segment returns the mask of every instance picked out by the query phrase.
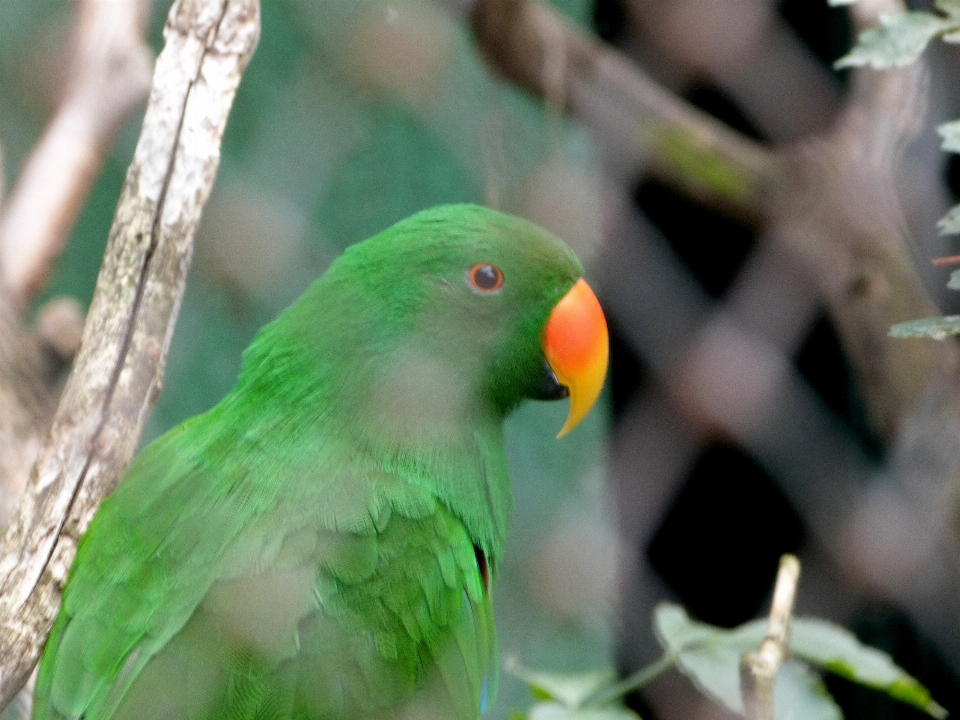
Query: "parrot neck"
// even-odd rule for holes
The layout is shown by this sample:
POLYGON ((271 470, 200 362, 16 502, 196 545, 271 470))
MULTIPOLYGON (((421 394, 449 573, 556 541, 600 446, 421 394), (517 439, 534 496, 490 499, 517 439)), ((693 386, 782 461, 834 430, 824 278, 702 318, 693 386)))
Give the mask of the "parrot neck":
MULTIPOLYGON (((328 463, 349 463, 398 477, 430 493, 460 518, 474 543, 487 556, 494 571, 501 556, 513 500, 506 463, 502 415, 479 400, 480 395, 456 364, 407 346, 384 353, 356 354, 350 362, 314 354, 308 357, 281 353, 275 345, 272 355, 261 362, 246 364, 231 403, 248 411, 247 429, 260 437, 280 437, 290 446, 275 450, 279 456, 315 457, 319 468, 328 463)), ((272 446, 272 440, 258 443, 259 448, 272 446)))
POLYGON ((453 352, 448 356, 434 348, 428 352, 415 344, 406 344, 382 354, 366 368, 361 393, 348 401, 360 443, 384 471, 399 476, 431 493, 463 521, 475 544, 495 561, 501 554, 513 501, 506 464, 503 433, 503 416, 487 403, 478 388, 479 369, 465 365, 461 354, 453 352))
POLYGON ((409 438, 399 440, 367 437, 366 450, 379 471, 400 477, 434 496, 462 521, 475 546, 482 550, 495 568, 502 554, 509 520, 513 507, 513 496, 506 464, 502 426, 479 429, 469 437, 457 438, 448 437, 436 442, 417 442, 409 438))

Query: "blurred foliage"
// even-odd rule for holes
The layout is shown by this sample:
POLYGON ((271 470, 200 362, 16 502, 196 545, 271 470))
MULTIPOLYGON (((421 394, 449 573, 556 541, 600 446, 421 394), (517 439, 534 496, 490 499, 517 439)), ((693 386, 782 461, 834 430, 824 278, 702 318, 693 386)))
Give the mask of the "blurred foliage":
POLYGON ((534 704, 527 714, 516 711, 509 720, 638 720, 638 715, 623 706, 619 696, 595 702, 595 698, 616 681, 616 674, 612 669, 608 670, 577 674, 558 674, 529 669, 513 661, 507 664, 507 670, 528 685, 535 700, 534 704))
POLYGON ((960 334, 960 315, 951 315, 919 319, 896 324, 890 329, 890 336, 898 338, 929 338, 937 340, 944 340, 952 336, 960 334))
MULTIPOLYGON (((539 103, 493 78, 476 54, 467 28, 432 0, 271 0, 262 4, 263 29, 260 44, 240 87, 224 141, 220 174, 198 235, 196 255, 167 366, 164 389, 144 436, 145 442, 189 416, 209 408, 234 384, 242 351, 258 328, 300 293, 343 248, 426 206, 453 201, 476 201, 529 217, 566 237, 588 263, 600 235, 595 154, 584 131, 562 119, 548 116, 539 103)), ((611 654, 606 603, 613 586, 614 538, 602 491, 604 405, 563 442, 554 440, 566 408, 539 403, 523 408, 508 424, 509 454, 517 497, 517 515, 496 599, 501 648, 539 664, 574 669, 608 663, 611 654)), ((67 0, 6 0, 0 4, 0 140, 6 157, 6 177, 12 180, 55 103, 71 16, 67 0)), ((139 130, 140 118, 133 118, 114 147, 42 300, 61 293, 90 302, 115 205, 139 130)), ((503 682, 500 699, 489 717, 502 717, 525 696, 521 682, 503 682)), ((581 26, 589 24, 590 0, 556 0, 555 5, 581 26)), ((162 27, 170 2, 153 5, 149 37, 156 53, 162 49, 162 27)))
MULTIPOLYGON (((527 714, 516 711, 510 720, 628 720, 639 716, 623 706, 623 698, 674 667, 688 677, 701 692, 740 716, 744 714, 741 686, 741 660, 745 652, 758 652, 767 632, 768 620, 754 620, 731 630, 692 620, 681 606, 663 602, 655 611, 653 622, 664 656, 621 681, 612 669, 575 674, 562 674, 530 669, 511 658, 506 669, 528 685, 535 702, 527 714)), ((842 720, 843 714, 814 668, 830 672, 850 681, 883 692, 940 720, 948 714, 919 682, 894 663, 888 654, 860 643, 850 631, 821 619, 797 618, 792 621, 788 647, 790 655, 777 674, 774 695, 775 719, 842 720)))
POLYGON ((948 15, 944 16, 922 11, 916 11, 893 15, 881 15, 881 27, 868 30, 861 34, 856 45, 850 52, 835 63, 836 68, 860 66, 869 66, 875 69, 887 69, 907 66, 916 61, 932 39, 943 35, 945 40, 960 28, 960 5, 952 0, 940 0, 938 4, 948 15))
MULTIPOLYGON (((837 720, 843 715, 811 665, 838 675, 848 680, 884 692, 937 718, 947 715, 920 683, 896 665, 886 653, 861 644, 851 632, 824 620, 809 618, 796 618, 792 622, 788 647, 791 656, 781 669, 775 687, 775 713, 777 718, 803 717, 837 720)), ((767 620, 756 620, 732 629, 721 628, 692 620, 680 606, 662 603, 657 609, 654 619, 658 637, 668 656, 675 659, 678 668, 704 692, 735 712, 743 714, 740 686, 740 662, 742 653, 759 649, 767 631, 767 620)))

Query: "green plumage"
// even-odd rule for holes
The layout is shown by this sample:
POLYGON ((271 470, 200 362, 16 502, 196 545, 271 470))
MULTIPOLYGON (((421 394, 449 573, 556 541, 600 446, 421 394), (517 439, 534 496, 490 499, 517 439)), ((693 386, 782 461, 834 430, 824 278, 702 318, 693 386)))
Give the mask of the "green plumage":
POLYGON ((535 397, 544 374, 540 335, 551 309, 583 272, 577 260, 559 240, 525 221, 475 206, 445 206, 420 213, 344 253, 302 297, 260 333, 246 353, 237 387, 212 410, 187 421, 146 447, 99 510, 78 552, 38 677, 34 719, 253 719, 478 718, 484 693, 496 690, 496 643, 488 581, 496 575, 512 502, 503 447, 502 419, 526 397, 535 397), (503 270, 504 286, 494 294, 477 293, 466 276, 475 263, 491 263, 503 270))

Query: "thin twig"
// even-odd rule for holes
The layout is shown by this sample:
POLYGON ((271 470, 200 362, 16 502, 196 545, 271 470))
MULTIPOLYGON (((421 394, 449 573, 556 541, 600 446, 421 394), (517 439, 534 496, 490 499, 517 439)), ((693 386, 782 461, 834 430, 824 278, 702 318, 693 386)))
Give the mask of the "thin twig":
POLYGON ((795 556, 787 554, 781 557, 769 618, 768 631, 758 652, 747 652, 742 655, 740 669, 741 692, 747 720, 774 720, 774 688, 778 672, 787 657, 790 626, 801 565, 795 556))
POLYGON ((935 258, 931 260, 931 264, 935 267, 940 268, 960 264, 960 255, 953 255, 951 256, 947 256, 935 258))
POLYGON ((641 668, 615 683, 604 686, 589 695, 580 703, 580 707, 589 708, 600 707, 639 689, 655 679, 668 670, 676 666, 677 660, 675 655, 668 653, 657 660, 641 668))
POLYGON ((56 613, 62 587, 78 541, 103 496, 111 490, 134 451, 139 434, 160 389, 167 350, 181 300, 192 249, 192 239, 218 167, 221 137, 238 83, 259 37, 259 3, 255 0, 178 0, 170 10, 165 33, 166 45, 156 64, 151 96, 137 148, 120 199, 77 360, 62 397, 50 435, 39 456, 17 518, 6 535, 0 565, 0 705, 5 705, 24 683, 37 658, 56 613))

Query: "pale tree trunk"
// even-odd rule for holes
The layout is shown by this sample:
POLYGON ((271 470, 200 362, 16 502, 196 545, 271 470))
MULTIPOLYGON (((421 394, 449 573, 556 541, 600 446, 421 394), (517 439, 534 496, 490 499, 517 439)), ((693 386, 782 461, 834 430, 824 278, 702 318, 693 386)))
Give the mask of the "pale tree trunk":
MULTIPOLYGON (((217 172, 221 139, 237 86, 259 38, 259 4, 257 0, 179 0, 172 6, 165 29, 165 47, 157 60, 143 127, 111 228, 106 253, 73 368, 41 446, 14 519, 5 536, 0 561, 0 705, 5 705, 22 687, 36 663, 59 606, 60 594, 79 539, 103 497, 113 488, 135 450, 139 435, 161 388, 165 360, 184 289, 194 234, 217 172)), ((10 305, 19 307, 40 282, 68 222, 59 222, 37 235, 55 239, 30 241, 41 248, 4 254, 21 269, 6 268, 10 305)), ((34 428, 45 426, 47 400, 24 405, 36 408, 34 428)), ((55 194, 65 206, 77 207, 76 188, 55 194)), ((87 178, 90 161, 80 160, 78 174, 87 178)), ((88 107, 98 106, 96 96, 84 96, 88 107)), ((104 5, 135 5, 121 0, 104 5)))

